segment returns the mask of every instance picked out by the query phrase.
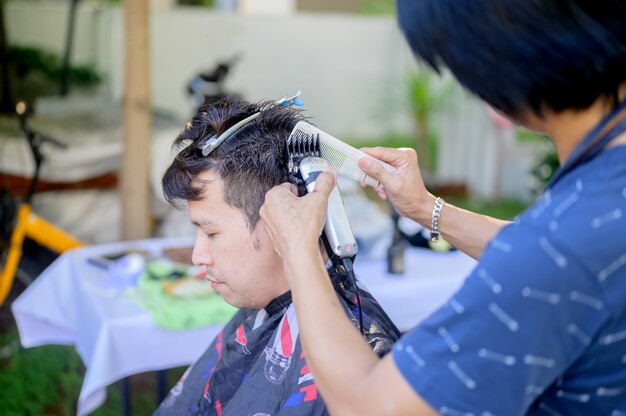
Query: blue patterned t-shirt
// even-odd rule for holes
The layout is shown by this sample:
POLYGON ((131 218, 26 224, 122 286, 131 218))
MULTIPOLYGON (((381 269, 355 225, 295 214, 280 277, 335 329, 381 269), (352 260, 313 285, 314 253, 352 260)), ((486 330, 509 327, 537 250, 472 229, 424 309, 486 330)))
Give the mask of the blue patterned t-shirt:
POLYGON ((538 202, 500 232, 489 244, 476 267, 456 294, 442 307, 404 337, 393 347, 393 357, 398 368, 420 397, 443 415, 507 416, 518 415, 626 415, 626 146, 615 146, 572 168, 544 193, 538 202))

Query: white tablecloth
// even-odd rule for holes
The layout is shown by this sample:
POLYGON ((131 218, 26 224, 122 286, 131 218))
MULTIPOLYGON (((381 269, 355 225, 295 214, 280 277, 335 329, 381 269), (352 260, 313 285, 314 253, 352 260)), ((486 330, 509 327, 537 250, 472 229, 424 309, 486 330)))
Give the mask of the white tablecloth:
POLYGON ((358 278, 364 283, 399 329, 403 331, 409 330, 445 302, 461 285, 464 279, 475 266, 476 261, 459 251, 441 253, 422 248, 409 248, 405 253, 405 274, 400 275, 388 274, 385 261, 357 257, 354 267, 358 278))
MULTIPOLYGON (((23 347, 29 347, 47 344, 73 344, 87 368, 78 402, 78 415, 85 415, 104 403, 107 386, 127 376, 141 372, 170 368, 192 363, 201 355, 221 328, 219 325, 184 331, 170 331, 157 327, 148 311, 139 307, 132 298, 106 287, 106 271, 89 263, 88 258, 101 253, 110 253, 133 247, 158 254, 163 247, 190 246, 194 240, 187 238, 170 238, 92 246, 71 251, 60 256, 12 305, 23 347)), ((397 326, 404 331, 411 328, 444 302, 460 285, 476 262, 460 252, 438 253, 423 249, 410 248, 405 255, 406 275, 388 275, 384 260, 358 258, 355 264, 356 274, 377 299, 397 326)))
POLYGON ((157 327, 148 311, 139 307, 130 297, 107 287, 105 270, 89 263, 86 259, 101 253, 112 253, 129 247, 138 248, 157 254, 162 247, 189 246, 194 242, 188 238, 180 239, 149 240, 132 243, 120 243, 87 247, 71 251, 62 255, 33 282, 11 306, 18 326, 22 345, 28 347, 46 344, 73 344, 87 367, 78 402, 78 414, 83 415, 92 411, 102 404, 106 398, 106 386, 130 375, 148 371, 164 369, 190 364, 198 358, 221 329, 221 325, 211 326, 191 330, 171 331, 157 327))

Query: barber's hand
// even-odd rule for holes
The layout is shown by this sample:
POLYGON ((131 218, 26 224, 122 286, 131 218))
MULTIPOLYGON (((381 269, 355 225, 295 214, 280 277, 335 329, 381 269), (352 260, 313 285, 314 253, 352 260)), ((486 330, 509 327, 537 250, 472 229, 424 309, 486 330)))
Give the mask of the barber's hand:
POLYGON ((297 197, 297 188, 292 184, 286 183, 276 186, 267 192, 264 203, 260 210, 260 219, 273 243, 276 251, 280 256, 290 255, 290 250, 297 252, 302 249, 306 250, 318 247, 318 241, 325 223, 329 195, 335 185, 335 177, 333 173, 323 172, 317 177, 314 191, 301 197, 297 197))
POLYGON ((369 158, 361 158, 358 163, 360 168, 369 176, 381 182, 383 188, 375 188, 381 198, 389 200, 400 215, 415 219, 424 215, 423 213, 433 209, 434 197, 426 190, 419 168, 417 155, 414 149, 406 148, 397 149, 380 147, 373 148, 361 148, 363 152, 375 158, 388 163, 397 169, 392 175, 384 169, 382 165, 369 158))

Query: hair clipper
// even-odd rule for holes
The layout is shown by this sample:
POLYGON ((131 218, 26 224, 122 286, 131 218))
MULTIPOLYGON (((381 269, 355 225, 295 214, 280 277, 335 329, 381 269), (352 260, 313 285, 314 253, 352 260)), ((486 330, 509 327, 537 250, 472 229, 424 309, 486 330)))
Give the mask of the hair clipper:
MULTIPOLYGON (((358 253, 358 247, 351 228, 343 203, 338 187, 335 185, 329 196, 325 226, 324 231, 326 238, 327 250, 337 257, 342 258, 348 257, 352 258, 358 253)), ((307 191, 311 192, 315 187, 316 180, 319 174, 331 166, 325 160, 319 157, 305 157, 299 163, 299 171, 307 191)))
MULTIPOLYGON (((296 137, 290 136, 287 141, 287 155, 289 167, 289 175, 290 181, 297 184, 301 195, 314 189, 316 180, 320 173, 330 167, 329 163, 321 157, 319 136, 308 135, 296 137)), ((352 258, 358 253, 358 247, 347 216, 337 184, 329 196, 326 221, 322 238, 329 256, 334 265, 337 265, 337 259, 346 258, 352 258)))
MULTIPOLYGON (((350 278, 357 302, 359 330, 364 334, 363 316, 360 293, 354 272, 353 265, 354 258, 358 252, 358 247, 346 213, 338 186, 336 184, 329 196, 326 217, 322 239, 333 267, 338 273, 346 275, 350 278)), ((320 134, 301 134, 295 135, 291 134, 287 141, 286 146, 290 181, 297 184, 301 195, 314 190, 317 179, 322 172, 332 166, 328 161, 321 157, 320 134)))

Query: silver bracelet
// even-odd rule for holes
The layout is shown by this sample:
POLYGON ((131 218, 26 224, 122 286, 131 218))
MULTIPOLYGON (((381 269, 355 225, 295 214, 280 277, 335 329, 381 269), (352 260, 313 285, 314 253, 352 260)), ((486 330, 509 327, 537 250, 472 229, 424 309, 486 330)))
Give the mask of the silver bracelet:
POLYGON ((440 233, 439 228, 440 223, 441 211, 445 203, 445 202, 442 198, 438 197, 435 202, 432 212, 430 239, 431 242, 438 242, 440 237, 440 233))

